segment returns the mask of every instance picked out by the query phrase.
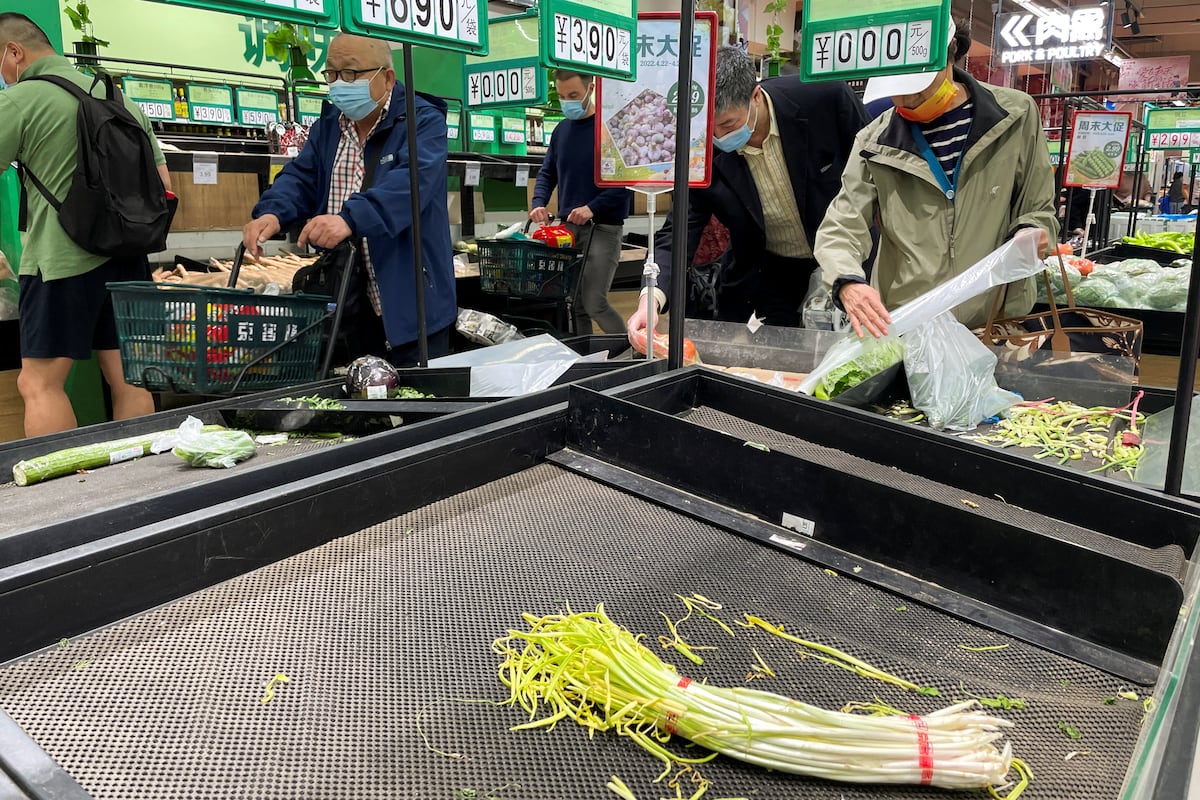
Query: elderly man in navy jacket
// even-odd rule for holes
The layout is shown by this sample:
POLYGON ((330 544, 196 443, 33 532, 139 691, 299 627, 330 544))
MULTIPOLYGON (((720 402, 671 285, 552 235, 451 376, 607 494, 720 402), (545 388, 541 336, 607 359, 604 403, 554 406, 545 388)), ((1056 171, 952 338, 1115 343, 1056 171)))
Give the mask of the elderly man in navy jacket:
MULTIPOLYGON (((717 55, 713 131, 715 152, 711 187, 690 191, 687 210, 673 205, 666 222, 655 238, 655 258, 661 270, 659 286, 670 286, 672 227, 686 213, 688 249, 686 263, 690 265, 705 227, 713 215, 729 229, 735 264, 728 274, 722 275, 719 302, 721 319, 745 322, 753 312, 768 325, 799 326, 800 309, 816 264, 811 249, 817 229, 838 189, 855 137, 867 120, 862 104, 844 82, 803 83, 795 77, 777 78, 758 84, 750 57, 737 48, 720 48, 717 55)), ((646 328, 645 299, 627 323, 630 333, 646 328)), ((656 289, 657 306, 664 311, 666 294, 656 289)))
MULTIPOLYGON (((331 104, 310 131, 308 141, 298 157, 286 166, 252 211, 252 221, 243 228, 243 240, 249 252, 261 254, 261 244, 285 227, 305 222, 298 242, 329 249, 348 239, 362 242, 368 298, 358 318, 349 322, 359 346, 352 355, 372 354, 385 356, 400 367, 416 363, 418 329, 414 293, 412 218, 404 86, 397 82, 389 46, 381 41, 341 33, 330 44, 325 72, 331 104)), ((429 356, 442 355, 449 351, 449 331, 457 314, 446 198, 448 153, 445 103, 420 94, 416 99, 416 124, 429 356)))

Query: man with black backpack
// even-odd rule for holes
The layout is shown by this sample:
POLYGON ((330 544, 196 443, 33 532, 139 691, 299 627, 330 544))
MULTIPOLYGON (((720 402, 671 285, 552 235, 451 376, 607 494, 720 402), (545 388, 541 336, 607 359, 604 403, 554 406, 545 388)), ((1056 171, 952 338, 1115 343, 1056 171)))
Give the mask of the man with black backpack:
POLYGON ((106 282, 149 279, 147 254, 165 246, 169 181, 164 159, 145 116, 135 104, 121 98, 111 86, 76 71, 67 59, 56 54, 44 32, 24 14, 0 12, 0 171, 16 160, 21 171, 27 207, 27 236, 20 266, 20 318, 22 367, 17 384, 25 404, 25 435, 36 436, 73 428, 77 423, 64 387, 72 364, 97 354, 103 375, 111 390, 114 418, 121 419, 153 412, 153 401, 149 392, 125 383, 111 301, 106 282))

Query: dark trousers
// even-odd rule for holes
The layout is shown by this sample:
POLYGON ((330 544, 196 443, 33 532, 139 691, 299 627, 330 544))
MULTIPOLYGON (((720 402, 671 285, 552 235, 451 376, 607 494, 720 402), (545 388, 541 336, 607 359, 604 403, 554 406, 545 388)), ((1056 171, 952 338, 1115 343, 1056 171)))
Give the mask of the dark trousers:
MULTIPOLYGON (((339 347, 335 354, 335 362, 346 363, 360 356, 373 355, 384 358, 397 367, 409 367, 417 365, 419 358, 419 345, 417 340, 389 347, 381 318, 375 314, 369 302, 364 300, 360 312, 352 319, 342 319, 343 334, 339 336, 339 347)), ((427 332, 427 346, 429 359, 447 355, 450 351, 449 335, 451 326, 447 326, 439 330, 427 332)))
POLYGON ((807 292, 810 278, 817 265, 815 259, 786 258, 768 253, 761 264, 742 271, 747 265, 736 264, 730 276, 723 280, 720 292, 718 320, 745 323, 753 313, 767 325, 798 328, 801 324, 801 307, 807 292))

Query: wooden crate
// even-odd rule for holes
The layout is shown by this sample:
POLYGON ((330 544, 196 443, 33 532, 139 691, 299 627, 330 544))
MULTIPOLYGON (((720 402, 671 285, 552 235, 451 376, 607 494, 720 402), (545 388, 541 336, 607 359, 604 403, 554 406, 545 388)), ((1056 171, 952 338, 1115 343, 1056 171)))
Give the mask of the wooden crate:
POLYGON ((260 195, 258 174, 218 172, 218 183, 214 185, 207 184, 195 185, 192 172, 170 172, 173 190, 179 198, 179 208, 172 225, 172 232, 241 229, 251 218, 251 212, 260 195))

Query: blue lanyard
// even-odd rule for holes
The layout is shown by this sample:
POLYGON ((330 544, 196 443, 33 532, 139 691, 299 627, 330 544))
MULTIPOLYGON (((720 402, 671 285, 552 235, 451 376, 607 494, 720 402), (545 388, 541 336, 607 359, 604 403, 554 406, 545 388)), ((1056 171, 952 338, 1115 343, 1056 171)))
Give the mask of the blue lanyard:
POLYGON ((945 170, 935 155, 918 123, 910 122, 912 134, 932 172, 935 179, 938 183, 947 199, 953 202, 956 196, 962 153, 960 153, 955 164, 953 185, 949 179, 945 170))

